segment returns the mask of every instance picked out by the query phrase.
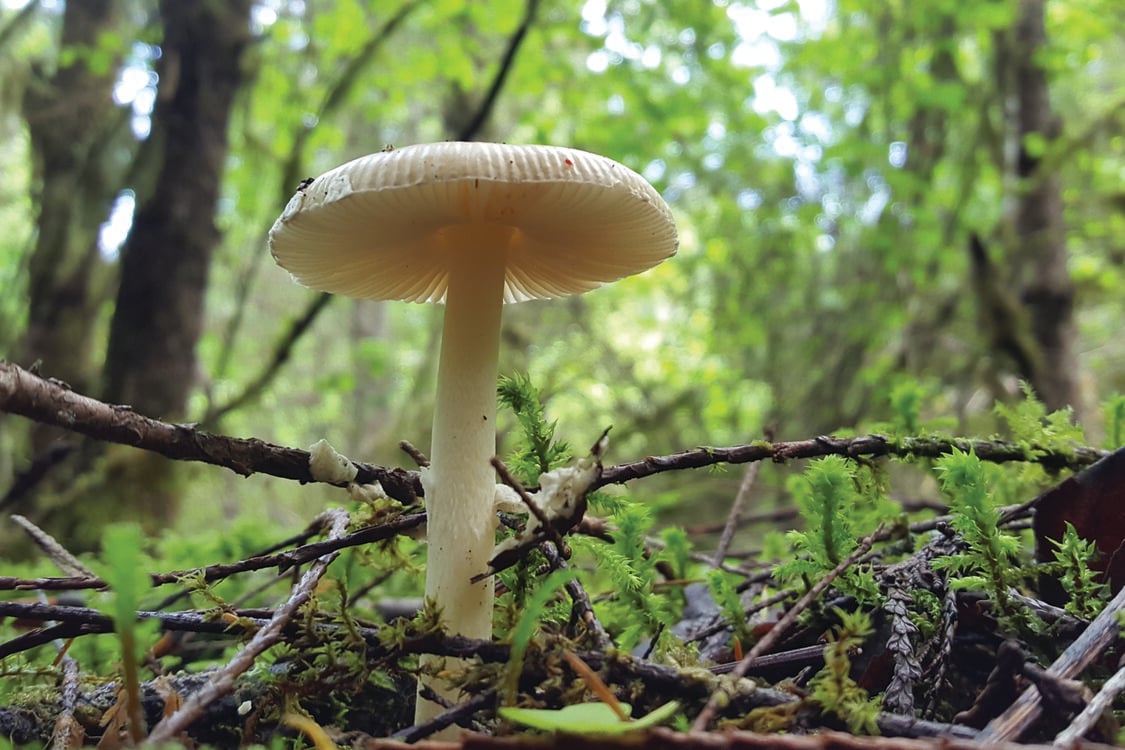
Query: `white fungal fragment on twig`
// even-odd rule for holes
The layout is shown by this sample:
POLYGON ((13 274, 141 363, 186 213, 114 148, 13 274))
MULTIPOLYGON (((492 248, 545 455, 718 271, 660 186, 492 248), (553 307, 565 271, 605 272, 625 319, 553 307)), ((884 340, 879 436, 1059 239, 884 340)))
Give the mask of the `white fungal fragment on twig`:
POLYGON ((359 484, 352 482, 346 487, 350 497, 354 500, 368 505, 372 505, 389 497, 379 481, 368 484, 359 484))
POLYGON ((358 474, 358 468, 347 458, 336 451, 324 438, 309 447, 309 465, 311 476, 315 481, 333 484, 347 484, 353 482, 358 474))
MULTIPOLYGON (((594 445, 589 455, 577 459, 572 466, 561 467, 539 475, 539 491, 529 496, 544 517, 551 526, 565 525, 567 529, 580 520, 585 511, 587 493, 601 475, 602 468, 601 459, 608 444, 608 430, 594 445)), ((494 562, 502 555, 525 545, 530 541, 536 539, 543 528, 537 513, 530 513, 525 530, 516 536, 506 539, 497 545, 493 557, 494 562)), ((520 513, 527 508, 515 492, 511 491, 519 505, 512 510, 520 513)), ((498 484, 497 493, 498 504, 502 493, 498 484)), ((509 502, 505 495, 505 506, 509 502)))

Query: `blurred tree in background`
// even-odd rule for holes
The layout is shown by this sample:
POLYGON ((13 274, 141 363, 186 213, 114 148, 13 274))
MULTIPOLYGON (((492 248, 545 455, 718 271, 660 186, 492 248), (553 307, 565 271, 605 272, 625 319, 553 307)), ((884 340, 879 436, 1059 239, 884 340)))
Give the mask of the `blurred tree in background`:
MULTIPOLYGON (((855 429, 890 417, 892 394, 914 393, 926 419, 947 418, 961 431, 989 433, 992 403, 1014 397, 1025 379, 1050 408, 1068 406, 1096 434, 1096 403, 1125 386, 1121 239, 1125 232, 1125 6, 1115 0, 702 2, 513 0, 236 0, 2 0, 0 21, 0 354, 89 393, 155 416, 303 447, 324 436, 355 459, 398 465, 398 440, 428 446, 438 313, 427 307, 326 298, 297 287, 269 260, 265 233, 301 179, 381 147, 452 138, 566 144, 611 156, 640 171, 666 195, 683 236, 679 257, 643 276, 580 298, 522 305, 506 311, 503 372, 527 370, 543 388, 562 436, 583 445, 612 423, 617 460, 683 448, 855 429)), ((8 417, 0 423, 1 510, 25 513, 80 546, 97 538, 94 521, 142 513, 152 527, 216 523, 242 514, 280 524, 303 523, 325 497, 263 478, 247 482, 210 470, 157 463, 132 450, 70 445, 76 438, 8 417)))

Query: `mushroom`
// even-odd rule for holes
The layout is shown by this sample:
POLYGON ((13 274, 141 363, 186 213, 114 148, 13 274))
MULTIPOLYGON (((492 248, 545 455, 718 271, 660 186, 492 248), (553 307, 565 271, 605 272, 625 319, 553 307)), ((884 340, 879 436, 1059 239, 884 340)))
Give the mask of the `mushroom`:
POLYGON ((493 584, 489 581, 471 584, 470 577, 485 570, 494 548, 494 475, 496 388, 502 304, 578 294, 654 266, 676 253, 677 234, 671 213, 659 193, 638 174, 611 159, 569 148, 481 143, 447 142, 384 150, 337 167, 300 187, 268 234, 274 260, 304 286, 358 298, 445 303, 429 472, 422 473, 429 521, 426 594, 438 603, 448 632, 476 638, 492 637, 493 584))

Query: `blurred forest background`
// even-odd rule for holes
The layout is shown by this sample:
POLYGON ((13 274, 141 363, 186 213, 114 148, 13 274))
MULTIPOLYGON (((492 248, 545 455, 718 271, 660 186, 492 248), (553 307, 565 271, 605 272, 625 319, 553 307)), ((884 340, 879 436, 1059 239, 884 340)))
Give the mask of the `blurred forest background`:
MULTIPOLYGON (((323 437, 349 457, 385 465, 409 465, 397 441, 428 447, 440 309, 319 296, 292 283, 269 259, 266 232, 302 179, 384 146, 458 138, 570 145, 621 160, 650 179, 673 206, 681 232, 680 255, 651 272, 581 297, 506 309, 501 373, 530 372, 562 437, 583 448, 613 424, 611 463, 688 448, 870 429, 909 401, 919 403, 924 424, 981 436, 994 431, 993 404, 1018 397, 1022 380, 1052 409, 1070 406, 1093 440, 1100 439, 1099 403, 1125 388, 1125 5, 1118 0, 792 0, 666 2, 654 0, 0 0, 0 356, 150 416, 302 448, 323 437)), ((179 465, 126 448, 83 445, 72 435, 6 416, 0 422, 0 511, 24 513, 77 547, 96 541, 98 522, 141 515, 155 529, 301 527, 335 494, 264 477, 245 480, 217 468, 179 465)), ((702 488, 691 475, 644 485, 656 506, 710 498, 719 517, 740 479, 733 471, 702 488)))

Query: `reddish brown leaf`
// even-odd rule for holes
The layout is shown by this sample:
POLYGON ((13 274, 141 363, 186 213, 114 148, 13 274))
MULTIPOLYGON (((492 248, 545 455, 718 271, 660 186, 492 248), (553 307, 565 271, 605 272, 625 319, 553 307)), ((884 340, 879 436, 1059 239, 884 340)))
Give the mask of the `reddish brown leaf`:
MULTIPOLYGON (((1046 562, 1054 559, 1055 541, 1062 539, 1067 521, 1072 524, 1080 537, 1095 542, 1100 558, 1094 565, 1109 582, 1113 593, 1119 592, 1125 580, 1125 451, 1123 447, 1043 494, 1036 504, 1034 528, 1038 561, 1046 562)), ((1049 592, 1043 592, 1046 599, 1049 592)))

